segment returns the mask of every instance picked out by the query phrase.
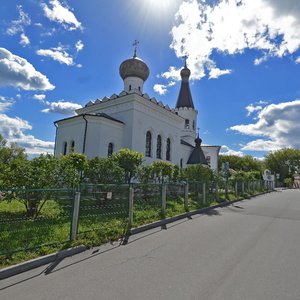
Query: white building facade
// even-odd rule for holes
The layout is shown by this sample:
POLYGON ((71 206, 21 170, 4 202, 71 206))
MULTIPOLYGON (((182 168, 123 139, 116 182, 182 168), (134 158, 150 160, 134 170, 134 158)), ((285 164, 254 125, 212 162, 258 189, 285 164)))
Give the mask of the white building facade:
POLYGON ((142 60, 136 57, 136 48, 133 58, 125 60, 120 66, 119 73, 124 82, 124 89, 121 93, 99 99, 94 102, 90 101, 83 108, 76 110, 76 116, 56 121, 55 157, 73 152, 86 154, 89 159, 97 156, 106 157, 124 147, 144 153, 144 164, 150 164, 154 161, 159 160, 168 161, 181 167, 193 164, 209 165, 216 173, 218 166, 218 157, 220 146, 201 145, 201 141, 196 132, 198 112, 194 107, 189 85, 190 70, 185 66, 181 71, 182 82, 176 106, 173 109, 143 92, 143 85, 149 75, 149 68, 142 60))

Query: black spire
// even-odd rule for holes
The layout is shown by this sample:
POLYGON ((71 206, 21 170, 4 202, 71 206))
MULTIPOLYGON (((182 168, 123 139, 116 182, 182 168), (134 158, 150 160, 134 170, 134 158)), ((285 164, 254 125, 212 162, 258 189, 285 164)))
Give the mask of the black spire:
POLYGON ((208 165, 208 164, 204 155, 203 151, 201 147, 202 140, 199 137, 199 132, 198 135, 196 139, 195 140, 195 145, 196 145, 189 158, 187 162, 187 164, 197 164, 208 165))
POLYGON ((176 105, 176 108, 185 107, 194 109, 194 106, 190 89, 189 82, 189 78, 191 73, 186 64, 186 59, 185 61, 185 65, 183 69, 181 70, 180 74, 182 79, 181 84, 180 90, 176 105))

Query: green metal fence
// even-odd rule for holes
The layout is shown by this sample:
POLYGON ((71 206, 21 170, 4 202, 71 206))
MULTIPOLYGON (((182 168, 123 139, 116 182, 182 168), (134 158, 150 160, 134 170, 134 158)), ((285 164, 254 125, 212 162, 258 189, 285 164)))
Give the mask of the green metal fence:
POLYGON ((161 184, 106 185, 101 184, 95 185, 86 184, 82 185, 79 191, 64 189, 20 189, 0 190, 0 260, 6 259, 17 253, 24 251, 28 252, 54 245, 66 246, 71 241, 79 239, 82 243, 92 246, 123 237, 128 233, 131 227, 135 227, 165 218, 206 207, 219 202, 224 201, 244 198, 265 190, 264 184, 260 181, 244 182, 230 181, 226 182, 210 182, 169 183, 161 184))

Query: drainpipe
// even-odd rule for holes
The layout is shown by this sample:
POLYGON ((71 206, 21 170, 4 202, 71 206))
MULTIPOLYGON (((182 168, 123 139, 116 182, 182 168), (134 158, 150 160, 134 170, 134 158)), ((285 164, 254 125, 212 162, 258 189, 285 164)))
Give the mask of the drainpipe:
POLYGON ((55 121, 54 124, 55 128, 56 126, 55 139, 54 152, 54 156, 55 158, 55 154, 57 145, 57 135, 58 127, 55 121))
POLYGON ((87 128, 88 122, 86 118, 85 119, 85 114, 82 115, 82 116, 85 121, 85 129, 84 134, 83 147, 82 154, 85 154, 86 140, 87 132, 87 128))

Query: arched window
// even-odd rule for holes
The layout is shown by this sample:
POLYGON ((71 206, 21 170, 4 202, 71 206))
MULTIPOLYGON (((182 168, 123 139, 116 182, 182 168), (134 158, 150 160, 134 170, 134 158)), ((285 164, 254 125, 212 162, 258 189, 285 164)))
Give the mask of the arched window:
POLYGON ((187 119, 185 119, 185 129, 189 129, 189 120, 187 119))
POLYGON ((166 152, 166 160, 169 161, 171 160, 171 142, 170 138, 167 139, 166 152))
POLYGON ((138 90, 141 91, 141 87, 139 85, 138 90))
POLYGON ((129 85, 129 91, 131 91, 132 87, 133 86, 129 85))
POLYGON ((156 154, 156 158, 161 159, 162 157, 162 142, 161 135, 158 135, 157 138, 157 147, 156 154))
POLYGON ((74 139, 71 143, 70 150, 70 152, 75 152, 75 143, 74 139))
POLYGON ((151 157, 151 151, 152 143, 152 139, 151 132, 149 131, 147 131, 146 136, 146 143, 145 156, 147 157, 151 157))
POLYGON ((108 146, 108 157, 112 155, 114 150, 114 146, 113 143, 109 143, 108 146))
POLYGON ((64 142, 63 145, 63 155, 66 155, 67 153, 67 142, 64 142))
POLYGON ((183 166, 183 159, 180 159, 180 167, 182 170, 183 166))
POLYGON ((193 120, 193 130, 195 130, 195 120, 193 120))

